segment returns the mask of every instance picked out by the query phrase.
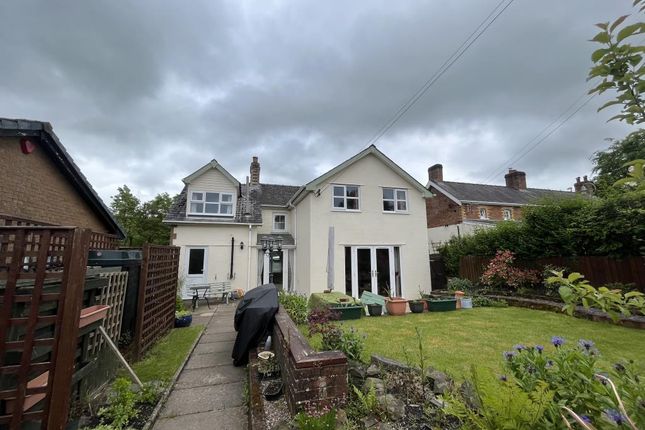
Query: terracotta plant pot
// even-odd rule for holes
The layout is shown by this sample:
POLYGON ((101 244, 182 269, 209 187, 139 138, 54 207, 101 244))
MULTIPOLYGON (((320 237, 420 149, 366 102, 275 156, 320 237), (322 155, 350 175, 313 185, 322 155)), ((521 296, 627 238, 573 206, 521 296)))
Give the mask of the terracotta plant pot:
POLYGON ((404 315, 406 313, 408 301, 404 298, 400 297, 394 297, 390 298, 386 298, 386 307, 388 314, 396 316, 404 315))

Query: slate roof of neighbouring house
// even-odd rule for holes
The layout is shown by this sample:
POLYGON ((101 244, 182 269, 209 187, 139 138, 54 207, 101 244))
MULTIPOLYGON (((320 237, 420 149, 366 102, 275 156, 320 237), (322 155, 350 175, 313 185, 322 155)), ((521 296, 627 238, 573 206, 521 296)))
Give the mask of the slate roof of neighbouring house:
POLYGON ((125 238, 125 232, 118 222, 71 157, 54 132, 51 123, 32 120, 0 118, 0 136, 25 137, 36 137, 44 144, 43 148, 62 174, 71 182, 78 193, 83 199, 109 228, 111 234, 115 234, 121 239, 125 238))
POLYGON ((432 189, 436 185, 437 191, 441 192, 443 190, 461 202, 496 203, 505 204, 524 205, 534 203, 545 198, 566 198, 577 197, 580 195, 574 192, 532 188, 528 188, 525 190, 519 190, 506 186, 468 183, 445 181, 431 181, 429 184, 432 189))
POLYGON ((300 187, 296 186, 269 184, 249 185, 247 190, 247 185, 241 184, 239 190, 239 194, 236 205, 236 213, 232 220, 230 217, 224 217, 208 216, 200 217, 192 215, 189 217, 186 216, 187 200, 187 186, 185 186, 172 205, 165 219, 166 222, 182 222, 211 223, 215 222, 228 223, 226 222, 262 224, 261 205, 285 206, 289 200, 300 187))

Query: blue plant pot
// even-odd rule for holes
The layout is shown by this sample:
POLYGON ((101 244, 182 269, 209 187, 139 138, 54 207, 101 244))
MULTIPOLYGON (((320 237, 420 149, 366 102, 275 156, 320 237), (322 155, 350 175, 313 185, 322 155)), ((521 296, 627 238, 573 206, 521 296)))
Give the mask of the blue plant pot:
POLYGON ((191 325, 193 319, 192 315, 186 315, 188 316, 178 317, 180 318, 175 318, 175 328, 179 328, 188 327, 191 325))

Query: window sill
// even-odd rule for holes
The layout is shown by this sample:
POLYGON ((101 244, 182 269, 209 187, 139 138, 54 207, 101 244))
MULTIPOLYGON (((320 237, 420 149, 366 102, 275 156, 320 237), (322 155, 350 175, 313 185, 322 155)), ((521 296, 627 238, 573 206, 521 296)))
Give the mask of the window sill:
POLYGON ((352 210, 346 209, 332 208, 331 210, 332 212, 353 213, 360 213, 363 211, 359 210, 352 210))
POLYGON ((219 217, 220 218, 234 218, 234 214, 214 214, 194 213, 187 213, 187 216, 204 217, 215 218, 219 217))
POLYGON ((406 211, 382 211, 383 214, 398 215, 410 215, 410 212, 406 211))

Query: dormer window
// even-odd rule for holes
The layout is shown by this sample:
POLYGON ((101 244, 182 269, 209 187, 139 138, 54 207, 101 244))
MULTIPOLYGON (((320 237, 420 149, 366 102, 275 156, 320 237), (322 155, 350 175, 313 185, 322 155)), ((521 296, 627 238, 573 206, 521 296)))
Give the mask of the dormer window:
POLYGON ((211 192, 192 191, 190 198, 189 214, 194 215, 221 216, 233 216, 233 193, 211 192))

